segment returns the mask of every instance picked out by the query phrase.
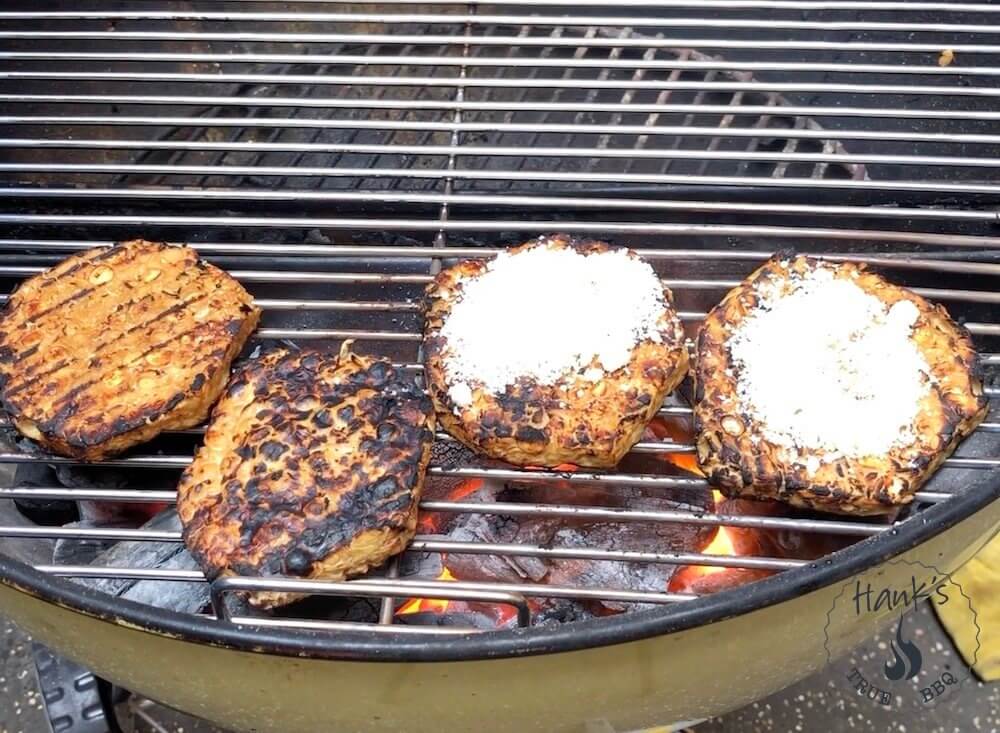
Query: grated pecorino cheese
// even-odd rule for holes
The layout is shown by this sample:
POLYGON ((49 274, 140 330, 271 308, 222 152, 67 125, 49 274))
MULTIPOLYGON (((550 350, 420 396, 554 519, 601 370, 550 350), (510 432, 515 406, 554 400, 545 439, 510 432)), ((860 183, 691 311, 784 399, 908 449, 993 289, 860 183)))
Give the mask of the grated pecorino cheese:
POLYGON ((449 345, 443 362, 453 401, 460 406, 472 402, 472 389, 477 386, 498 395, 523 376, 542 384, 553 384, 568 374, 591 382, 626 365, 636 344, 645 340, 661 341, 658 322, 666 309, 662 285, 650 265, 620 249, 583 255, 571 249, 555 249, 539 246, 514 254, 500 253, 478 277, 464 281, 460 299, 455 303, 440 332, 449 345), (591 367, 595 358, 600 369, 591 367))
POLYGON ((852 279, 837 278, 831 268, 821 266, 802 275, 791 274, 791 283, 762 283, 757 289, 760 303, 734 330, 728 343, 737 371, 737 396, 743 410, 761 424, 763 436, 770 441, 786 447, 820 452, 802 463, 814 471, 818 461, 826 462, 842 457, 882 456, 894 447, 912 443, 915 438, 913 428, 920 401, 931 388, 930 368, 911 336, 920 311, 912 302, 903 299, 890 306, 857 285, 852 279))

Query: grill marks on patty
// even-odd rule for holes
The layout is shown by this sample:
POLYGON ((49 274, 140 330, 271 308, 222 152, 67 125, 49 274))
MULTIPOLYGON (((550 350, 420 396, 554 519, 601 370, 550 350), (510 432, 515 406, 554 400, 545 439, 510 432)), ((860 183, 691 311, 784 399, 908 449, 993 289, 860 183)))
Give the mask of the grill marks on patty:
POLYGON ((167 428, 189 427, 203 420, 222 387, 230 363, 258 322, 259 314, 248 293, 224 272, 199 260, 194 250, 138 240, 110 248, 85 252, 24 283, 12 297, 0 323, 0 396, 19 429, 57 452, 94 461, 147 439, 167 428))
MULTIPOLYGON (((291 575, 309 578, 340 579, 363 572, 403 550, 416 528, 416 513, 432 442, 434 422, 430 402, 414 383, 401 377, 389 364, 343 351, 340 356, 279 350, 246 364, 233 378, 213 414, 204 445, 182 477, 178 493, 178 506, 187 546, 211 578, 221 575, 291 575)), ((285 594, 263 593, 252 599, 261 606, 275 606, 292 600, 285 594)))

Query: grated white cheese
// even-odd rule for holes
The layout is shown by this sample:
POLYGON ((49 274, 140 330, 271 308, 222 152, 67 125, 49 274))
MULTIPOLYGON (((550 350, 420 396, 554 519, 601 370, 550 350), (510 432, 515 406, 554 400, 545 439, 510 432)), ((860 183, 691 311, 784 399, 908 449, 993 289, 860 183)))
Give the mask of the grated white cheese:
MULTIPOLYGON (((769 283, 759 286, 760 305, 733 331, 728 346, 738 371, 737 395, 742 409, 761 423, 764 438, 786 447, 819 452, 818 461, 827 462, 843 457, 856 457, 885 454, 894 447, 914 442, 913 426, 921 399, 931 388, 930 368, 911 336, 920 311, 908 299, 897 302, 891 308, 850 280, 835 277, 831 269, 820 266, 800 277, 794 274, 792 284, 769 283)), ((816 457, 803 463, 811 472, 819 468, 816 457)))
POLYGON ((465 281, 460 301, 455 303, 440 332, 450 346, 443 359, 451 399, 458 405, 470 404, 474 385, 498 395, 523 376, 549 386, 567 375, 593 381, 626 365, 636 344, 644 340, 661 341, 658 323, 666 308, 661 282, 648 264, 619 250, 582 255, 571 249, 553 249, 541 245, 516 254, 500 253, 479 277, 465 281), (600 369, 590 367, 595 358, 600 369))

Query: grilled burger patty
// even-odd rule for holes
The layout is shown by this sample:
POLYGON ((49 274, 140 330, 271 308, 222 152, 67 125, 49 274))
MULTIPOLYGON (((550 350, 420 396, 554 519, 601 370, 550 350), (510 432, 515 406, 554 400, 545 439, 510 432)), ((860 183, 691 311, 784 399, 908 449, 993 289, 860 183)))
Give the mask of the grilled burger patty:
MULTIPOLYGON (((699 462, 709 480, 728 496, 781 500, 800 507, 857 515, 885 513, 912 500, 913 494, 986 415, 987 403, 977 369, 977 359, 969 334, 953 322, 944 309, 854 263, 835 264, 799 257, 769 261, 728 294, 704 321, 697 344, 695 421, 699 462), (837 287, 838 298, 818 319, 806 314, 799 330, 785 334, 785 348, 772 355, 747 347, 747 323, 765 313, 782 320, 796 317, 787 309, 775 316, 781 306, 774 294, 795 292, 797 288, 828 288, 837 287), (874 341, 865 341, 864 329, 858 327, 838 345, 843 363, 802 351, 803 343, 812 343, 808 330, 833 333, 855 304, 872 305, 866 296, 874 296, 879 327, 874 341), (782 404, 761 408, 748 403, 748 380, 766 381, 771 377, 788 385, 782 404), (838 368, 820 379, 808 395, 795 390, 794 384, 806 384, 811 375, 788 372, 827 362, 838 368), (803 434, 794 441, 761 418, 759 412, 784 418, 787 425, 799 425, 803 434), (893 414, 905 416, 893 441, 893 414), (743 362, 733 356, 734 346, 742 340, 743 362), (897 334, 895 351, 884 352, 893 333, 897 334), (890 428, 880 435, 873 425, 882 422, 890 428), (840 448, 830 446, 831 436, 839 436, 840 448), (866 452, 865 446, 878 446, 880 439, 886 447, 866 452), (762 362, 747 365, 750 356, 762 362)), ((760 320, 753 333, 761 334, 760 320)))
MULTIPOLYGON (((632 250, 614 249, 605 243, 559 235, 539 238, 508 251, 508 257, 519 257, 535 250, 570 251, 586 257, 617 251, 647 270, 656 290, 653 338, 643 337, 626 351, 623 365, 607 371, 595 355, 584 366, 545 383, 528 375, 518 377, 496 392, 479 383, 459 383, 449 367, 450 360, 462 357, 460 344, 451 343, 447 335, 449 320, 465 296, 470 283, 488 274, 490 262, 467 260, 441 272, 426 291, 424 340, 425 378, 441 424, 453 436, 467 446, 486 455, 520 465, 556 466, 566 463, 590 467, 611 467, 618 463, 639 437, 667 394, 676 387, 687 373, 688 355, 682 327, 672 305, 672 295, 632 250)), ((522 317, 499 308, 500 326, 481 326, 487 338, 496 339, 501 354, 513 349, 515 359, 534 348, 521 339, 527 328, 540 329, 535 319, 546 317, 545 309, 560 309, 568 320, 575 318, 573 303, 552 302, 552 293, 527 291, 530 286, 519 283, 503 298, 530 311, 522 317)), ((558 323, 544 322, 543 328, 559 329, 558 323)), ((564 274, 557 271, 550 274, 557 279, 564 274)))
POLYGON ((53 452, 93 462, 148 440, 165 430, 190 427, 204 420, 228 377, 229 366, 258 322, 259 312, 248 293, 228 274, 202 261, 192 249, 138 240, 111 247, 87 250, 24 282, 12 295, 0 319, 0 401, 18 429, 53 452))
MULTIPOLYGON (((398 374, 389 362, 355 355, 346 346, 339 355, 278 350, 246 363, 234 375, 213 413, 204 444, 182 476, 178 490, 178 505, 186 545, 210 578, 230 575, 251 576, 284 575, 312 579, 338 580, 364 572, 403 550, 415 533, 418 504, 433 442, 434 417, 429 400, 415 384, 398 374)), ((275 607, 295 599, 287 593, 255 593, 250 600, 261 607, 275 607)))

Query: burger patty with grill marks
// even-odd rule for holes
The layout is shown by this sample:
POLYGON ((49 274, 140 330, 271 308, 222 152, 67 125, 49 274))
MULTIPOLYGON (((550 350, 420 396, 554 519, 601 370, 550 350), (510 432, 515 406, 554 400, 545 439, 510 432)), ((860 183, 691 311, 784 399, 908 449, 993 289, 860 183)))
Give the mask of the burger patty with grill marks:
MULTIPOLYGON (((988 407, 971 338, 942 308, 854 263, 829 263, 805 257, 775 258, 759 268, 708 314, 698 336, 694 412, 699 463, 709 480, 729 497, 774 499, 805 508, 852 515, 882 514, 911 501, 915 492, 983 419, 988 407), (742 350, 743 357, 759 360, 755 366, 733 356, 748 321, 778 312, 781 299, 803 287, 816 288, 837 287, 837 299, 819 313, 801 314, 799 327, 758 342, 771 344, 774 349, 742 350), (863 316, 848 321, 851 303, 868 308, 885 328, 867 347, 863 316), (770 390, 783 403, 747 404, 748 382, 773 382, 770 390), (808 384, 799 373, 809 364, 826 368, 811 390, 797 390, 793 384, 808 384), (885 345, 897 307, 905 317, 892 349, 885 345), (849 321, 851 325, 839 342, 822 341, 849 321), (785 427, 770 424, 761 415, 771 415, 785 427), (789 435, 788 425, 801 431, 797 437, 789 435), (804 342, 819 353, 803 353, 804 342), (815 339, 807 330, 825 335, 815 339), (872 425, 888 426, 880 433, 872 425)), ((800 300, 771 323, 795 323, 800 300)))
MULTIPOLYGON (((291 575, 306 579, 339 580, 362 573, 403 550, 415 533, 418 505, 433 442, 434 418, 429 399, 413 382, 402 377, 389 362, 353 354, 346 344, 339 355, 277 350, 238 368, 214 412, 202 447, 184 473, 178 489, 178 505, 186 545, 209 577, 291 575)), ((259 592, 249 598, 256 605, 270 608, 296 600, 290 593, 259 592)))
POLYGON ((260 315, 249 294, 225 272, 200 260, 191 248, 137 240, 111 247, 87 250, 24 282, 11 296, 0 321, 0 401, 18 429, 53 452, 88 461, 97 461, 150 439, 164 430, 187 428, 202 422, 224 387, 230 365, 257 324, 260 315))

